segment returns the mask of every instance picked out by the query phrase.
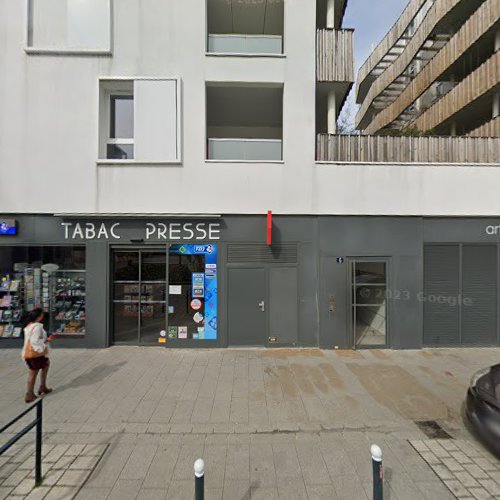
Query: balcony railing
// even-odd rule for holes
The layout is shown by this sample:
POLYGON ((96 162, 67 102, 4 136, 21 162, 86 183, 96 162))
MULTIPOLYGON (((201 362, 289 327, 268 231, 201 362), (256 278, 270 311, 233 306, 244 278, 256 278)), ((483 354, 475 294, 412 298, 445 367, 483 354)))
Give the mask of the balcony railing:
POLYGON ((399 18, 382 40, 379 43, 366 60, 361 67, 358 74, 356 94, 359 92, 359 86, 366 78, 374 68, 396 43, 402 35, 425 2, 425 0, 410 0, 405 9, 399 18))
POLYGON ((338 135, 318 134, 317 139, 317 161, 329 162, 390 163, 398 164, 402 163, 457 164, 465 163, 476 164, 495 164, 500 165, 500 138, 444 137, 403 137, 350 135, 338 135))
POLYGON ((363 131, 368 134, 375 133, 393 121, 405 111, 418 97, 424 93, 443 71, 443 68, 449 68, 459 60, 498 20, 498 11, 494 8, 499 0, 486 0, 463 25, 447 44, 435 56, 415 78, 401 93, 397 98, 377 115, 363 131))
POLYGON ((469 105, 495 88, 499 84, 500 51, 497 51, 485 62, 465 78, 448 93, 412 122, 412 125, 421 130, 431 130, 445 121, 469 105))
POLYGON ((282 161, 282 139, 257 139, 235 138, 212 138, 208 140, 208 160, 233 161, 282 161))
POLYGON ((343 30, 317 29, 317 80, 320 82, 355 82, 353 46, 353 30, 343 30))
POLYGON ((467 136, 474 137, 496 137, 496 138, 500 137, 500 116, 499 116, 479 127, 470 132, 467 136))
POLYGON ((367 113, 375 98, 379 96, 387 87, 395 82, 407 69, 410 64, 414 61, 422 47, 438 24, 461 0, 436 0, 421 24, 408 43, 403 51, 372 84, 363 101, 356 115, 356 123, 360 124, 367 113))
POLYGON ((278 35, 256 35, 234 34, 208 34, 208 52, 216 54, 282 54, 283 50, 283 37, 278 35))

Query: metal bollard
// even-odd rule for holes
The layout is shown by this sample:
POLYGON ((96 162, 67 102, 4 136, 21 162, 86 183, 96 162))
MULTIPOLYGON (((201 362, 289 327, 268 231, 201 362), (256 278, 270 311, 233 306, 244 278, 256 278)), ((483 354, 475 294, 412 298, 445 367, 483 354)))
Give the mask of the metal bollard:
POLYGON ((203 459, 199 459, 194 462, 195 484, 195 500, 204 500, 204 469, 205 465, 203 459))
POLYGON ((371 445, 371 450, 373 470, 373 500, 383 500, 383 475, 382 456, 382 452, 379 446, 375 445, 371 445))

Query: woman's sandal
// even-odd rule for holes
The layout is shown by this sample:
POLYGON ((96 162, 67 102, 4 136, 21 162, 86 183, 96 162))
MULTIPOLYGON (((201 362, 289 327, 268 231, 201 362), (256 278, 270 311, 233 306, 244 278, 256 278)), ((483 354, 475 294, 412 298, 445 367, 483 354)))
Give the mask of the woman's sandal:
POLYGON ((34 394, 36 393, 27 393, 25 397, 25 401, 26 403, 30 403, 34 402, 37 398, 38 397, 34 394))
POLYGON ((38 393, 40 396, 45 394, 45 395, 50 393, 53 392, 53 389, 45 387, 40 387, 38 393))

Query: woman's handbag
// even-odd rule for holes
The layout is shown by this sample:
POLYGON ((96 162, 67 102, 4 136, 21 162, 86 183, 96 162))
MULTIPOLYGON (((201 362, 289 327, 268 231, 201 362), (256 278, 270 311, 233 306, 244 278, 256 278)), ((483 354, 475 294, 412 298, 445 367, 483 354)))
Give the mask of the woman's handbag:
POLYGON ((33 332, 34 327, 32 327, 29 335, 26 342, 26 345, 24 353, 24 359, 32 359, 46 356, 48 353, 48 349, 46 348, 41 352, 37 352, 37 351, 33 349, 33 347, 31 343, 30 337, 33 332))

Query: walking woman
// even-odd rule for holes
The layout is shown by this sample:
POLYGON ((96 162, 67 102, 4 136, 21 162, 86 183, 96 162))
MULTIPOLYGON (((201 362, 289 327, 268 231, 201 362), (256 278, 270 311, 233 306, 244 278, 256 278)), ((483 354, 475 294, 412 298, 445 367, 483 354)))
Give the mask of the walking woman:
POLYGON ((41 372, 40 379, 39 395, 48 394, 53 391, 47 387, 47 378, 50 362, 48 357, 49 351, 49 343, 55 339, 54 334, 48 337, 42 323, 44 316, 44 311, 38 308, 30 312, 26 320, 27 324, 24 330, 24 345, 22 353, 23 358, 28 366, 29 370, 27 386, 27 392, 25 398, 25 403, 30 403, 36 400, 35 387, 36 380, 39 372, 41 372))

